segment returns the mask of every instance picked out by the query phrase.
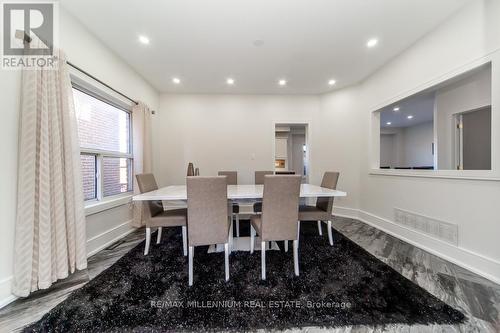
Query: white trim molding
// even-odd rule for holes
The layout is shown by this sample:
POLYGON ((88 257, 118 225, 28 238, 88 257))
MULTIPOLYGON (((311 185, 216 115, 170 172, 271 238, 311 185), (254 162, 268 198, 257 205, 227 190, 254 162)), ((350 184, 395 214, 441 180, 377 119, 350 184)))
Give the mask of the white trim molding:
POLYGON ((273 120, 272 123, 272 166, 271 170, 275 171, 276 149, 276 127, 282 126, 295 125, 301 125, 305 126, 305 140, 307 148, 306 153, 306 158, 308 165, 308 169, 306 177, 306 183, 310 180, 311 176, 311 170, 313 170, 312 145, 312 128, 313 120, 308 118, 302 119, 293 118, 286 120, 287 119, 273 120))
POLYGON ((13 277, 11 276, 0 281, 0 308, 1 308, 16 300, 16 299, 19 298, 12 294, 11 290, 12 286, 12 281, 13 277))
POLYGON ((378 169, 369 169, 368 172, 371 175, 389 176, 408 177, 435 178, 441 178, 469 180, 496 181, 500 181, 500 177, 494 172, 490 170, 483 170, 479 171, 475 170, 406 170, 384 169, 378 169))
POLYGON ((105 231, 102 233, 91 238, 87 240, 87 257, 90 257, 122 238, 123 238, 132 232, 136 229, 131 226, 132 220, 128 220, 130 221, 125 222, 105 231))
POLYGON ((445 73, 442 73, 410 90, 404 91, 390 98, 384 100, 368 107, 370 114, 370 132, 369 159, 366 168, 367 173, 371 175, 409 177, 439 178, 492 181, 500 181, 500 153, 498 153, 500 145, 500 136, 498 129, 500 126, 500 95, 497 88, 500 84, 500 65, 500 49, 497 48, 481 57, 473 60, 459 67, 445 73), (487 65, 491 64, 491 81, 492 85, 491 98, 491 125, 492 129, 491 138, 491 170, 446 170, 438 168, 435 170, 426 170, 380 169, 380 110, 388 106, 415 95, 435 88, 448 81, 461 76, 469 72, 487 65))
MULTIPOLYGON (((425 234, 405 227, 394 222, 363 210, 354 208, 335 206, 333 215, 356 219, 417 247, 475 273, 495 283, 500 284, 500 262, 469 250, 453 245, 429 236, 425 234)), ((127 221, 87 240, 88 257, 92 256, 113 243, 136 230, 130 226, 132 221, 127 221)), ((18 298, 10 293, 11 289, 12 276, 0 281, 0 308, 8 304, 18 298)))
POLYGON ((466 249, 451 244, 437 239, 425 234, 406 227, 389 220, 359 209, 344 207, 334 207, 333 211, 336 216, 346 217, 356 219, 391 235, 401 240, 446 260, 479 275, 495 283, 500 284, 500 262, 496 260, 466 249))
MULTIPOLYGON (((87 259, 115 242, 131 233, 136 229, 131 226, 132 220, 130 220, 105 231, 87 240, 87 259)), ((13 277, 11 276, 0 281, 0 309, 19 298, 11 293, 11 290, 13 277)))
POLYGON ((132 201, 132 194, 128 193, 127 194, 115 196, 101 201, 93 201, 86 203, 85 208, 85 215, 87 216, 91 215, 107 210, 123 205, 128 204, 132 201))

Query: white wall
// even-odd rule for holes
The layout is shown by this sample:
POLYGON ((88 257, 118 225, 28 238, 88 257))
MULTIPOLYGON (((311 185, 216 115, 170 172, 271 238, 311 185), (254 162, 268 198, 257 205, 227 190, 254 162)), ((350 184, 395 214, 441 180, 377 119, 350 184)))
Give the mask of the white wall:
POLYGON ((354 208, 358 206, 359 140, 355 112, 353 117, 345 117, 345 112, 351 112, 354 99, 350 91, 346 90, 334 96, 321 97, 317 96, 263 96, 241 95, 161 95, 160 108, 153 121, 153 142, 157 143, 154 148, 154 172, 160 185, 175 184, 184 184, 187 164, 192 161, 200 170, 200 175, 216 175, 218 170, 237 170, 239 184, 252 184, 254 180, 254 170, 274 170, 273 145, 274 123, 292 123, 297 122, 308 123, 310 158, 310 182, 319 184, 324 171, 339 170, 341 174, 338 187, 347 191, 351 194, 337 204, 354 208))
POLYGON ((380 167, 392 167, 396 164, 395 161, 394 151, 395 139, 395 134, 381 134, 380 141, 380 167))
POLYGON ((432 148, 434 128, 433 127, 433 122, 427 122, 414 126, 406 127, 404 130, 404 149, 405 153, 404 166, 410 167, 433 166, 433 159, 432 148))
MULTIPOLYGON (((70 14, 61 8, 60 35, 61 48, 65 51, 69 61, 95 76, 115 89, 136 100, 141 100, 153 109, 157 109, 159 105, 159 95, 156 90, 117 55, 109 49, 70 14)), ((129 223, 131 219, 131 205, 124 205, 100 213, 87 216, 88 253, 94 253, 104 245, 123 234, 131 230, 129 223)))
POLYGON ((291 137, 292 142, 292 146, 291 167, 290 169, 294 171, 298 174, 303 175, 304 169, 304 152, 303 147, 306 142, 305 139, 305 134, 292 134, 291 137))
MULTIPOLYGON (((2 214, 2 232, 0 236, 0 252, 2 256, 0 263, 0 305, 12 299, 10 290, 13 267, 14 235, 15 231, 17 178, 18 132, 19 125, 20 71, 0 71, 0 89, 2 97, 2 122, 0 122, 0 131, 3 156, 8 156, 0 166, 0 210, 2 214)), ((61 8, 60 27, 60 41, 61 47, 66 53, 69 61, 92 74, 116 89, 131 97, 142 100, 154 109, 158 109, 158 93, 141 77, 102 43, 92 35, 71 15, 61 8)), ((94 252, 101 248, 107 243, 129 231, 130 211, 127 204, 104 212, 92 215, 87 217, 88 252, 94 252)))
MULTIPOLYGON (((367 222, 496 280, 500 282, 500 247, 498 243, 500 224, 496 208, 500 194, 500 183, 496 181, 388 176, 370 174, 372 143, 371 112, 418 91, 427 84, 483 57, 499 55, 500 44, 500 1, 483 0, 474 2, 432 33, 425 37, 359 85, 329 94, 315 96, 162 95, 158 103, 156 92, 139 76, 63 11, 61 43, 71 61, 92 73, 120 91, 145 101, 158 111, 153 120, 153 169, 160 185, 184 184, 187 162, 194 162, 203 175, 215 175, 221 168, 238 170, 240 183, 253 183, 253 171, 274 168, 273 151, 274 123, 309 122, 310 182, 318 184, 325 170, 341 171, 338 188, 348 192, 348 197, 336 201, 336 212, 360 217, 367 222), (401 227, 392 222, 394 206, 454 223, 459 226, 459 247, 454 247, 401 227)), ((0 299, 4 298, 10 287, 14 233, 18 118, 20 73, 2 71, 0 77, 4 116, 0 129, 4 156, 10 156, 0 167, 2 212, 4 220, 0 244, 3 259, 0 265, 0 299)), ((128 229, 127 220, 130 216, 127 207, 120 207, 88 218, 88 232, 93 247, 109 236, 96 237, 110 228, 119 234, 128 229)), ((499 81, 497 77, 493 82, 493 123, 498 125, 499 81)), ((493 63, 494 76, 499 74, 498 63, 493 63)), ((494 133, 494 141, 500 136, 494 133)))
MULTIPOLYGON (((497 241, 500 225, 495 207, 500 193, 500 185, 497 181, 372 175, 370 171, 372 160, 372 112, 389 103, 400 100, 428 87, 428 83, 444 78, 461 68, 487 56, 494 58, 500 46, 500 3, 486 0, 473 2, 432 33, 422 39, 358 86, 319 96, 161 95, 160 110, 154 121, 154 142, 162 142, 155 147, 155 172, 162 185, 184 183, 186 165, 190 160, 200 167, 201 175, 213 175, 220 169, 238 169, 240 183, 253 183, 253 170, 272 168, 272 152, 273 122, 288 123, 292 121, 310 122, 310 141, 311 183, 319 183, 323 170, 341 170, 339 188, 349 191, 348 197, 335 203, 337 213, 359 217, 367 222, 500 282, 500 248, 497 241), (457 224, 459 229, 459 247, 453 246, 401 227, 392 222, 396 207, 457 224)), ((494 98, 498 103, 498 88, 494 98)))
POLYGON ((157 143, 154 148, 154 170, 159 184, 184 184, 187 164, 192 161, 196 167, 200 167, 200 175, 216 175, 218 170, 238 170, 238 183, 251 184, 254 180, 254 170, 274 170, 273 146, 274 142, 274 121, 293 119, 303 121, 309 121, 312 114, 318 114, 318 100, 313 97, 240 96, 234 95, 161 95, 159 112, 153 117, 153 142, 157 143))
MULTIPOLYGON (((381 228, 481 273, 500 282, 500 247, 498 241, 500 230, 500 221, 497 208, 500 195, 500 182, 492 180, 476 180, 408 177, 379 175, 370 174, 372 143, 371 132, 373 128, 371 112, 391 102, 397 101, 418 91, 429 83, 485 57, 493 57, 493 125, 498 127, 500 94, 498 64, 500 43, 500 1, 474 1, 435 31, 419 41, 361 84, 358 91, 362 118, 362 157, 360 201, 361 209, 360 216, 377 227, 381 228), (459 246, 455 247, 432 239, 394 224, 393 210, 395 206, 404 209, 457 224, 459 229, 459 246)), ((492 139, 498 144, 498 131, 492 139)))
POLYGON ((451 85, 436 91, 435 107, 436 121, 438 169, 455 169, 454 140, 453 140, 455 128, 454 115, 460 113, 477 109, 491 104, 491 67, 488 67, 451 85))
MULTIPOLYGON (((220 169, 238 169, 240 183, 253 183, 253 170, 265 170, 273 167, 273 123, 310 122, 310 182, 319 184, 323 170, 339 170, 341 174, 339 188, 347 191, 350 196, 337 202, 337 212, 355 215, 376 226, 500 282, 500 247, 498 243, 500 225, 496 208, 500 192, 500 185, 497 181, 373 175, 369 172, 372 161, 371 112, 419 91, 433 82, 485 57, 500 59, 500 1, 482 0, 472 2, 448 21, 393 60, 358 86, 319 96, 161 95, 159 111, 153 121, 154 171, 161 185, 183 184, 187 163, 191 161, 199 167, 202 175, 214 175, 220 169), (394 206, 457 224, 459 228, 459 246, 455 247, 401 227, 392 222, 394 206)), ((493 80, 493 122, 496 126, 500 118, 497 104, 500 100, 499 77, 493 80)), ((500 74, 496 61, 493 65, 494 77, 500 74)), ((494 133, 494 141, 498 141, 499 135, 494 133)), ((497 169, 500 165, 494 161, 497 169)))
POLYGON ((432 145, 434 133, 433 122, 431 121, 407 127, 386 129, 381 129, 380 144, 380 166, 403 167, 411 167, 432 166, 433 162, 432 145))
POLYGON ((398 127, 393 127, 389 128, 380 128, 380 166, 385 167, 389 166, 392 168, 396 167, 403 166, 406 152, 404 151, 405 147, 404 134, 404 128, 398 127))
POLYGON ((0 252, 2 258, 0 262, 0 305, 12 295, 10 291, 13 266, 13 253, 16 212, 17 174, 18 139, 19 101, 21 81, 21 77, 18 72, 0 70, 0 89, 2 97, 2 120, 0 123, 0 132, 1 152, 5 157, 0 165, 0 210, 2 213, 1 223, 2 231, 0 234, 0 252))
POLYGON ((411 167, 428 166, 433 166, 433 162, 432 145, 434 133, 433 122, 427 122, 413 126, 407 127, 403 129, 404 143, 404 153, 405 151, 404 159, 401 166, 411 167))

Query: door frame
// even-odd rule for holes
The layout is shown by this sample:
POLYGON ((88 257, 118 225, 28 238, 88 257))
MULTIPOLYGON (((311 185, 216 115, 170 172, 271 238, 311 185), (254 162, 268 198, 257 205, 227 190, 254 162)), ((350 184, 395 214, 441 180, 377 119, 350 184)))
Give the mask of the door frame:
MULTIPOLYGON (((454 150, 453 148, 455 166, 456 170, 463 170, 463 115, 487 109, 490 109, 491 113, 491 105, 486 105, 470 110, 453 113, 453 125, 454 129, 453 134, 453 142, 454 150)), ((493 151, 490 151, 492 163, 493 163, 493 151)), ((493 137, 491 137, 491 147, 493 147, 493 137)), ((492 165, 491 164, 490 169, 485 171, 488 171, 492 170, 492 165)), ((490 126, 492 126, 492 119, 490 122, 490 126)), ((493 133, 493 131, 490 132, 493 133)))
POLYGON ((276 151, 275 150, 276 144, 275 139, 276 141, 276 126, 288 126, 305 125, 305 144, 307 148, 306 151, 306 156, 307 166, 305 179, 305 183, 309 183, 312 169, 311 156, 312 149, 311 148, 311 132, 312 134, 311 125, 311 120, 283 120, 281 121, 273 121, 272 124, 272 168, 271 170, 275 171, 275 155, 276 151))

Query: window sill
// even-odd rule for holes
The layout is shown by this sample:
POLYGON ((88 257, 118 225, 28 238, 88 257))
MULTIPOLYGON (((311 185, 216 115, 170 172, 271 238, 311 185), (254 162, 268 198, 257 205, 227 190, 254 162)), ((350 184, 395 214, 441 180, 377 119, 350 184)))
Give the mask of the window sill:
POLYGON ((384 169, 369 169, 369 174, 373 175, 392 176, 405 177, 436 178, 455 179, 471 180, 488 181, 500 181, 499 175, 493 171, 462 170, 406 170, 384 169))
POLYGON ((131 194, 124 194, 126 195, 121 195, 117 197, 111 198, 106 199, 98 202, 92 202, 85 205, 85 216, 93 215, 94 214, 107 210, 120 206, 130 203, 133 195, 131 194))

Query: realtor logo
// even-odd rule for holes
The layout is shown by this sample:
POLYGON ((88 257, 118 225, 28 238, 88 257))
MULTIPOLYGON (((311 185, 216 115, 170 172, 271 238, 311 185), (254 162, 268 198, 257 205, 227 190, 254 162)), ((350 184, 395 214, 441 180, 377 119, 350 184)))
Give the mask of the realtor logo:
POLYGON ((4 2, 1 4, 2 12, 2 68, 6 69, 27 68, 53 68, 55 65, 54 48, 56 45, 56 33, 57 29, 55 17, 57 6, 57 2, 4 2))

